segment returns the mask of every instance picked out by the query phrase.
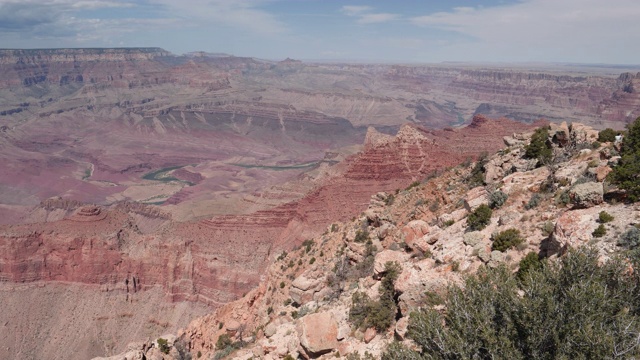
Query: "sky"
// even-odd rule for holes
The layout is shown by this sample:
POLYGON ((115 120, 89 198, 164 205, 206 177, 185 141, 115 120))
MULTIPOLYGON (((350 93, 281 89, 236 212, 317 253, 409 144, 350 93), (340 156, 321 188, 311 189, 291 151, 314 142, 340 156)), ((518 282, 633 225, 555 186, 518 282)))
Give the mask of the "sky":
POLYGON ((477 62, 546 62, 640 64, 640 0, 388 0, 384 1, 290 0, 0 0, 0 48, 127 47, 160 47, 177 54, 200 51, 256 57, 265 59, 340 60, 371 62, 430 63, 448 61, 477 62))

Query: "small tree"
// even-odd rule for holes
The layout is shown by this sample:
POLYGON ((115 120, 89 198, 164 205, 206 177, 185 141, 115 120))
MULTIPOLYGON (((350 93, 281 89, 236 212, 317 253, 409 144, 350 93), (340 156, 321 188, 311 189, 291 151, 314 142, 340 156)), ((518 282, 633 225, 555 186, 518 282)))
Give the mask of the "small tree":
POLYGON ((615 136, 621 133, 610 128, 606 128, 606 129, 600 131, 598 135, 598 141, 601 142, 612 142, 615 140, 615 136))
POLYGON ((467 219, 467 225, 469 230, 474 231, 481 230, 485 228, 490 222, 492 214, 491 208, 487 204, 482 204, 475 209, 472 213, 470 213, 467 219))
POLYGON ((628 125, 628 134, 623 140, 621 151, 621 158, 619 163, 613 170, 608 177, 612 183, 616 184, 621 188, 627 191, 629 199, 634 202, 640 200, 640 116, 632 123, 628 125))
POLYGON ((531 159, 537 159, 539 165, 550 161, 552 157, 553 153, 551 148, 547 145, 547 141, 549 137, 549 135, 547 127, 542 127, 537 129, 536 129, 534 133, 531 138, 530 142, 525 148, 525 157, 531 159))

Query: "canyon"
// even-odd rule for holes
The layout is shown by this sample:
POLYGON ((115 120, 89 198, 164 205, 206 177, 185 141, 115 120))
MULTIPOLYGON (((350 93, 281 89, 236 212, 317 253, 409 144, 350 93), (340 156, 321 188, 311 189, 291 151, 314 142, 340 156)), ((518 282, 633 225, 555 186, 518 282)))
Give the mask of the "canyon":
POLYGON ((158 48, 115 49, 0 50, 0 156, 4 169, 0 174, 0 297, 12 304, 0 319, 0 335, 10 340, 0 355, 8 359, 18 348, 24 356, 40 358, 85 358, 122 352, 128 340, 174 332, 193 318, 240 298, 261 283, 265 271, 278 255, 323 232, 332 223, 346 221, 366 210, 372 193, 396 191, 487 152, 492 153, 503 147, 503 138, 549 122, 578 121, 597 127, 621 128, 640 114, 639 73, 581 67, 513 68, 460 64, 411 65, 359 64, 328 64, 266 60, 199 53, 177 56, 158 48), (49 304, 86 319, 72 323, 77 332, 47 336, 67 322, 43 320, 52 315, 34 310, 34 328, 15 321, 27 310, 20 307, 20 298, 38 298, 44 292, 49 304), (115 329, 126 325, 134 329, 118 335, 115 329), (78 311, 98 302, 95 312, 78 311), (150 308, 166 309, 150 316, 150 308))

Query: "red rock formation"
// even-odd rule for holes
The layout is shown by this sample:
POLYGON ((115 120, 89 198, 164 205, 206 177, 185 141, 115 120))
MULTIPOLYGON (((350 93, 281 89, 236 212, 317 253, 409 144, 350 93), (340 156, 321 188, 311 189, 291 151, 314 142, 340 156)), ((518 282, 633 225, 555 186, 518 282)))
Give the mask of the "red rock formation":
POLYGON ((169 217, 145 205, 123 204, 110 210, 95 206, 81 207, 66 219, 49 223, 0 227, 0 280, 18 282, 39 280, 82 282, 116 287, 135 277, 140 287, 161 284, 173 300, 198 300, 213 304, 225 303, 239 296, 255 286, 273 254, 292 247, 309 237, 320 232, 333 221, 345 220, 366 209, 371 195, 379 191, 391 191, 423 178, 435 170, 454 165, 468 157, 484 151, 494 151, 502 146, 502 137, 531 126, 506 120, 490 120, 476 116, 472 126, 459 129, 431 131, 408 125, 403 127, 395 137, 385 137, 370 131, 365 150, 340 165, 343 169, 300 200, 248 215, 216 217, 208 220, 179 223, 166 223, 152 232, 143 233, 137 225, 146 219, 155 218, 165 221, 169 217))

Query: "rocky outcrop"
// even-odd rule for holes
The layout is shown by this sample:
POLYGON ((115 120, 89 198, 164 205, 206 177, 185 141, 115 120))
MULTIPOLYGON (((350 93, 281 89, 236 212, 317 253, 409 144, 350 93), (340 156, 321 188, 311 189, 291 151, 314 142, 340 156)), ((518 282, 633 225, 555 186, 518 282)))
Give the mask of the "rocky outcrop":
POLYGON ((588 182, 586 183, 578 184, 573 187, 570 192, 570 196, 575 206, 585 208, 592 207, 599 204, 603 203, 603 187, 602 183, 594 182, 588 182))
POLYGON ((337 338, 338 334, 338 325, 332 314, 327 312, 313 314, 303 317, 300 321, 299 325, 300 343, 304 348, 308 352, 309 356, 315 357, 331 351, 338 346, 337 338))
MULTIPOLYGON (((487 227, 479 231, 468 232, 464 216, 469 212, 459 199, 478 198, 479 189, 468 189, 466 180, 473 168, 469 166, 452 169, 426 182, 395 193, 377 193, 369 198, 369 207, 358 217, 327 227, 325 232, 308 240, 304 247, 280 253, 276 261, 267 268, 259 286, 237 301, 224 305, 211 315, 193 322, 180 336, 191 353, 201 352, 204 357, 220 354, 212 345, 222 333, 231 334, 228 324, 254 333, 256 338, 248 338, 246 347, 232 353, 232 358, 245 359, 253 357, 280 359, 288 355, 309 358, 329 358, 337 355, 370 353, 377 358, 391 341, 401 339, 407 346, 412 343, 406 339, 410 314, 416 309, 429 307, 440 312, 448 311, 440 298, 450 284, 460 284, 466 274, 473 273, 483 266, 496 267, 504 264, 514 270, 522 258, 532 252, 549 258, 547 262, 553 262, 570 248, 589 244, 599 251, 604 261, 617 251, 614 230, 626 228, 636 221, 637 205, 599 203, 587 208, 561 206, 566 194, 584 184, 572 185, 571 179, 554 179, 547 168, 520 169, 481 190, 500 188, 508 197, 508 201, 495 209, 487 227), (377 331, 371 326, 356 327, 352 317, 368 309, 354 299, 365 298, 369 307, 381 299, 387 262, 395 262, 399 265, 397 277, 393 285, 393 296, 394 316, 387 331, 377 331), (523 244, 501 251, 493 248, 492 238, 508 229, 518 229, 525 240, 523 244), (599 211, 607 211, 613 220, 604 224, 599 223, 599 211), (427 209, 421 205, 437 197, 439 206, 427 209), (593 232, 600 225, 606 228, 604 237, 593 232), (538 198, 536 205, 527 205, 533 196, 538 198), (550 193, 546 197, 540 193, 543 188, 550 193), (552 186, 543 187, 544 182, 553 182, 552 186), (357 233, 369 235, 366 239, 357 233), (411 244, 404 242, 410 236, 411 244)), ((582 169, 581 163, 593 161, 592 156, 575 152, 562 157, 567 168, 582 169)), ((503 151, 489 156, 489 161, 515 162, 503 151)), ((243 335, 235 334, 232 339, 239 341, 243 335)), ((513 146, 521 148, 525 142, 513 146)))

